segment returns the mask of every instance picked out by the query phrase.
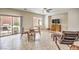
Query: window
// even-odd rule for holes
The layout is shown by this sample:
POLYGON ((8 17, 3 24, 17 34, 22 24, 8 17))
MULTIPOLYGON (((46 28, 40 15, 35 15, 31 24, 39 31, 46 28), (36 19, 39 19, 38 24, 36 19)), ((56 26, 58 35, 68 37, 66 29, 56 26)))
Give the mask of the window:
POLYGON ((34 17, 33 18, 33 26, 42 26, 42 18, 34 17))

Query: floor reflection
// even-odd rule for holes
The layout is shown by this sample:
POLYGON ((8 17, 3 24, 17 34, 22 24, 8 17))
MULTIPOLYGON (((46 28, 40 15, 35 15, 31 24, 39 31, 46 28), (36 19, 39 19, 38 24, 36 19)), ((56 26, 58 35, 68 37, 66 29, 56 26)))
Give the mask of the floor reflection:
MULTIPOLYGON (((28 41, 27 35, 25 33, 22 37, 21 34, 14 35, 3 37, 0 38, 0 49, 3 50, 58 50, 57 46, 56 46, 51 37, 51 35, 48 31, 44 31, 40 33, 42 34, 41 35, 38 33, 36 34, 35 41, 31 40, 33 41, 28 41)), ((60 45, 61 49, 68 50, 69 49, 68 46, 64 45, 60 45)))
POLYGON ((0 38, 0 49, 12 49, 10 50, 15 49, 20 49, 21 48, 22 40, 21 42, 22 38, 21 40, 21 34, 16 34, 18 35, 14 35, 3 37, 0 38))

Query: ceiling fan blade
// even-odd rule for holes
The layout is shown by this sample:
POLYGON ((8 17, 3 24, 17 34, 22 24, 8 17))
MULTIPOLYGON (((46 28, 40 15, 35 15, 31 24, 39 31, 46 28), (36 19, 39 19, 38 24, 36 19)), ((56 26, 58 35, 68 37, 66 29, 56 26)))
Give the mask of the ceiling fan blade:
POLYGON ((49 14, 49 12, 53 10, 54 9, 48 9, 46 10, 49 14))
POLYGON ((45 10, 47 10, 47 8, 42 8, 45 10))
POLYGON ((47 9, 50 10, 54 10, 52 9, 47 9))

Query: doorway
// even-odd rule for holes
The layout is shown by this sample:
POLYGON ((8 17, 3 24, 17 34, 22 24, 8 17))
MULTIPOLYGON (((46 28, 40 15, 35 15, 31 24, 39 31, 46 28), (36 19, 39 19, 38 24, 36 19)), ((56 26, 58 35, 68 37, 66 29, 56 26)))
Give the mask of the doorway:
POLYGON ((36 27, 34 26, 38 27, 42 27, 43 26, 42 22, 42 18, 34 17, 33 18, 33 27, 36 27))

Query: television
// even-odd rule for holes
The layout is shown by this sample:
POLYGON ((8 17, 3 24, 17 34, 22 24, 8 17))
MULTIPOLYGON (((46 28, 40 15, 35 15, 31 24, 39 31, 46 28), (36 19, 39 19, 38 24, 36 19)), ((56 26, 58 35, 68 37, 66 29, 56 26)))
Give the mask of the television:
POLYGON ((52 19, 52 23, 60 23, 60 19, 52 19))

